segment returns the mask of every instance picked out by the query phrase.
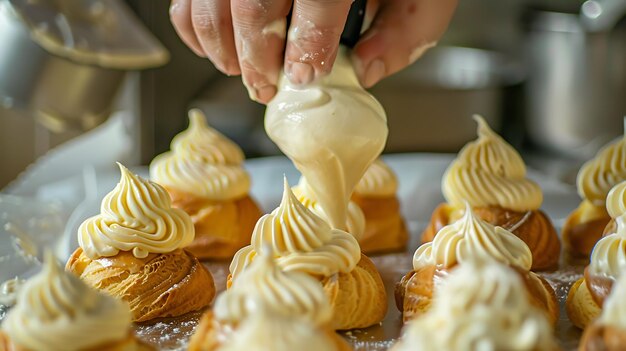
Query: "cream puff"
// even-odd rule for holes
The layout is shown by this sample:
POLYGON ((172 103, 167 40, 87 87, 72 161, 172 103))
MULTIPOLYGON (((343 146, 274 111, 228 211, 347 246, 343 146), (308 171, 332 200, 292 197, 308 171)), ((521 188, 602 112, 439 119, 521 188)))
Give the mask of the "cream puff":
POLYGON ((190 341, 189 351, 240 350, 251 348, 265 350, 333 350, 342 351, 350 349, 347 344, 331 327, 332 310, 327 297, 319 281, 305 273, 294 271, 282 271, 272 256, 269 247, 266 252, 261 253, 227 290, 217 298, 214 309, 204 314, 200 323, 190 341))
POLYGON ((626 295, 626 274, 622 274, 615 284, 610 294, 607 298, 599 318, 594 321, 585 331, 582 337, 579 350, 584 351, 595 351, 599 350, 610 351, 623 351, 626 346, 626 304, 623 299, 626 295))
POLYGON ((352 196, 352 201, 358 205, 365 215, 365 230, 359 241, 363 253, 378 253, 403 250, 406 245, 408 238, 408 231, 400 210, 400 204, 396 195, 398 187, 398 180, 392 169, 379 158, 370 166, 363 177, 357 185, 352 196))
POLYGON ((612 187, 621 182, 626 180, 626 136, 607 145, 591 160, 585 163, 581 168, 577 177, 577 185, 578 193, 582 199, 581 203, 568 217, 562 231, 562 237, 565 249, 575 256, 585 257, 589 256, 595 244, 602 236, 605 228, 612 218, 616 218, 616 214, 610 215, 606 208, 606 203, 607 196, 612 187))
POLYGON ((550 322, 554 325, 558 319, 559 309, 554 291, 548 283, 540 276, 530 271, 533 257, 529 248, 521 239, 502 227, 497 227, 482 219, 472 211, 468 204, 462 218, 444 227, 438 232, 433 241, 422 245, 416 250, 413 259, 413 270, 404 276, 396 288, 396 302, 398 307, 403 314, 404 321, 411 320, 427 311, 431 306, 433 298, 440 284, 445 280, 451 269, 469 262, 497 262, 511 267, 524 283, 532 304, 544 311, 550 322))
POLYGON ((14 308, 10 310, 2 324, 0 335, 0 350, 15 351, 127 351, 154 350, 137 340, 132 331, 131 312, 127 303, 96 291, 71 274, 64 271, 51 252, 47 252, 42 270, 25 284, 19 294, 14 308))
POLYGON ((559 349, 545 314, 529 301, 525 282, 515 269, 493 262, 480 264, 469 262, 454 269, 437 290, 433 304, 429 311, 406 326, 400 341, 391 348, 392 351, 408 351, 412 350, 431 351, 504 350, 533 351, 554 351, 559 349))
POLYGON ((140 178, 121 165, 121 179, 117 186, 102 199, 101 213, 84 221, 78 229, 79 247, 68 260, 66 269, 78 276, 89 285, 110 295, 124 300, 130 304, 133 321, 141 322, 160 317, 170 317, 201 309, 210 304, 215 294, 215 289, 212 276, 195 256, 183 249, 194 240, 194 228, 191 219, 183 210, 171 207, 170 198, 166 190, 156 183, 140 178))
POLYGON ((560 242, 554 226, 544 212, 540 210, 543 199, 542 191, 536 183, 526 178, 526 165, 515 149, 494 132, 480 116, 473 116, 478 124, 478 139, 466 145, 447 169, 442 180, 442 188, 446 203, 439 205, 432 214, 430 223, 422 235, 422 242, 432 241, 436 233, 442 228, 462 216, 466 201, 470 204, 476 214, 493 225, 500 226, 512 232, 527 244, 533 255, 533 270, 553 269, 558 266, 560 251, 560 242))
POLYGON ((570 319, 574 325, 580 328, 585 328, 596 318, 600 315, 606 298, 611 292, 614 281, 622 274, 626 272, 626 214, 622 214, 626 208, 626 181, 618 184, 609 192, 606 202, 608 213, 615 215, 622 213, 616 220, 616 230, 602 238, 597 242, 591 254, 590 263, 585 269, 584 277, 575 282, 569 292, 566 304, 566 310, 570 319))
POLYGON ((364 328, 380 322, 384 318, 387 309, 385 289, 380 276, 371 260, 362 254, 357 241, 354 236, 342 230, 332 228, 327 222, 300 203, 291 191, 285 179, 284 193, 280 206, 271 213, 264 216, 259 220, 253 232, 251 245, 243 248, 234 256, 230 269, 229 285, 236 281, 239 277, 265 248, 269 245, 278 266, 287 272, 295 271, 307 273, 318 280, 329 298, 333 313, 332 326, 334 330, 343 329, 364 328))
POLYGON ((185 248, 200 259, 230 259, 237 250, 249 243, 252 230, 261 213, 257 203, 249 196, 250 184, 250 177, 243 167, 244 155, 239 147, 216 130, 207 125, 205 116, 196 108, 189 112, 189 128, 176 136, 171 142, 171 150, 156 157, 149 166, 151 179, 166 188, 172 199, 173 206, 184 210, 190 215, 194 225, 196 234, 195 239, 185 248))

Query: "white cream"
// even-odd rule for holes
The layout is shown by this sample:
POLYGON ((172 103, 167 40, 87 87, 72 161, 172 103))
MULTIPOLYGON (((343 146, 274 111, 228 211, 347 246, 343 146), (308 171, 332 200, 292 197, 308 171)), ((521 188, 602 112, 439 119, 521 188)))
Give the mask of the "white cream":
POLYGON ((391 349, 395 351, 410 351, 418 349, 424 351, 507 350, 532 351, 552 351, 557 349, 550 325, 544 313, 531 305, 523 282, 512 268, 496 263, 481 264, 471 263, 457 267, 442 284, 435 297, 432 308, 423 316, 412 321, 408 326, 400 342, 391 349))
POLYGON ((378 101, 361 87, 349 58, 347 49, 341 47, 331 73, 315 82, 305 86, 294 85, 283 75, 280 80, 278 93, 268 105, 265 120, 265 128, 269 136, 293 162, 307 180, 333 227, 345 230, 348 204, 353 191, 367 169, 382 151, 386 142, 388 132, 386 116, 384 110, 378 101))
POLYGON ((128 336, 131 328, 131 311, 126 303, 99 292, 84 284, 80 279, 65 271, 56 260, 51 252, 47 252, 44 266, 41 272, 29 280, 23 287, 18 296, 17 304, 8 314, 2 325, 3 330, 14 344, 27 350, 74 351, 94 349, 100 345, 122 340, 128 336))
POLYGON ((114 189, 103 198, 101 205, 101 213, 84 221, 78 229, 78 241, 86 256, 92 259, 114 256, 121 251, 131 251, 136 258, 145 258, 151 253, 168 253, 188 245, 193 241, 195 234, 194 227, 191 219, 187 213, 180 209, 172 208, 170 196, 164 188, 153 182, 144 179, 134 174, 120 164, 121 180, 114 189))
POLYGON ((0 304, 9 307, 13 306, 16 302, 17 296, 24 283, 24 280, 20 279, 16 277, 16 278, 8 280, 4 282, 0 285, 0 304))

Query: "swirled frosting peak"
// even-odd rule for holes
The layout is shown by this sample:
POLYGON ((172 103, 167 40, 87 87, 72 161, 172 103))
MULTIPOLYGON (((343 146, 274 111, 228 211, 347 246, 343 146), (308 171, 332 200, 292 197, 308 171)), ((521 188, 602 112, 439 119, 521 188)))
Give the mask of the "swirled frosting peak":
MULTIPOLYGON (((301 177, 298 185, 293 187, 292 190, 297 199, 307 208, 328 222, 330 220, 321 206, 312 190, 304 177, 301 177)), ((346 227, 348 232, 355 236, 359 240, 360 240, 365 230, 366 221, 364 213, 358 205, 355 202, 351 201, 348 203, 346 227)))
POLYGON ((239 147, 216 130, 208 126, 205 117, 200 110, 192 109, 189 113, 190 124, 188 129, 175 136, 171 144, 171 150, 156 157, 150 165, 150 175, 153 180, 165 186, 212 200, 228 200, 240 198, 248 194, 250 186, 250 179, 248 174, 242 166, 244 155, 239 147))
POLYGON ((531 305, 523 282, 511 268, 496 263, 478 264, 471 263, 457 267, 442 284, 430 310, 424 315, 409 324, 400 344, 392 350, 397 351, 414 350, 417 344, 420 350, 429 351, 447 350, 451 351, 472 350, 506 350, 551 351, 556 349, 551 327, 543 312, 531 305))
POLYGON ((279 266, 285 271, 299 271, 318 276, 330 276, 339 272, 347 273, 353 270, 360 259, 361 255, 360 247, 353 235, 338 229, 332 229, 328 223, 308 209, 295 198, 285 178, 284 185, 284 193, 280 206, 271 213, 261 217, 257 223, 252 235, 251 245, 243 248, 236 253, 229 268, 234 280, 247 267, 257 254, 269 246, 279 266))
POLYGON ((599 276, 616 280, 624 272, 626 272, 626 216, 621 216, 616 219, 617 229, 615 233, 607 235, 599 240, 594 247, 590 259, 589 271, 592 275, 599 276))
POLYGON ((396 176, 392 170, 383 160, 379 158, 369 167, 361 180, 360 180, 355 189, 355 193, 365 196, 374 197, 387 197, 395 195, 398 187, 398 181, 396 176))
POLYGON ((171 207, 171 200, 166 190, 156 183, 144 179, 132 173, 120 163, 121 177, 120 181, 114 189, 103 198, 101 205, 101 213, 84 221, 78 229, 78 241, 85 254, 92 259, 117 255, 121 251, 131 251, 136 258, 145 258, 151 253, 167 253, 186 246, 192 242, 195 234, 193 224, 190 217, 182 210, 171 207))
POLYGON ((44 266, 41 272, 29 280, 20 291, 16 305, 8 314, 2 325, 2 329, 16 345, 28 350, 70 351, 92 349, 100 345, 127 338, 131 324, 131 315, 129 307, 123 302, 98 292, 87 286, 78 278, 63 270, 51 253, 47 252, 44 266))
POLYGON ((459 153, 457 157, 447 169, 442 182, 443 193, 448 203, 458 208, 462 208, 465 202, 469 202, 472 207, 479 207, 498 206, 504 208, 517 211, 537 210, 543 201, 542 191, 536 183, 526 178, 526 168, 524 162, 518 152, 491 129, 481 116, 473 116, 478 124, 478 139, 467 144, 459 153))
POLYGON ((601 149, 594 158, 585 163, 581 168, 577 177, 577 186, 579 195, 593 204, 597 206, 604 206, 604 202, 611 188, 620 182, 626 180, 626 135, 610 143, 601 149))
POLYGON ((304 273, 295 271, 285 272, 280 269, 272 256, 271 249, 267 247, 238 278, 230 289, 220 295, 215 304, 214 313, 218 319, 235 324, 239 323, 263 308, 275 314, 283 314, 290 318, 305 319, 319 326, 323 325, 329 322, 332 313, 329 302, 319 281, 304 273))
POLYGON ((438 232, 433 241, 422 245, 416 250, 413 260, 414 270, 429 265, 434 265, 444 268, 450 268, 468 261, 478 261, 495 262, 519 267, 526 270, 530 270, 532 263, 532 253, 526 244, 516 236, 503 228, 494 226, 475 215, 467 203, 465 212, 462 218, 443 228, 438 232))
POLYGON ((269 136, 293 162, 307 180, 334 228, 345 229, 348 204, 354 189, 366 170, 382 151, 386 142, 388 131, 386 116, 383 108, 376 99, 361 87, 351 63, 348 49, 341 47, 331 73, 313 83, 302 86, 293 84, 285 77, 281 77, 277 94, 268 105, 265 118, 265 128, 269 136))
POLYGON ((609 214, 613 219, 620 217, 626 213, 626 181, 622 181, 616 185, 610 190, 606 199, 606 207, 609 214))
POLYGON ((599 319, 599 322, 604 325, 608 325, 620 328, 626 330, 626 299, 624 298, 626 295, 626 272, 623 272, 617 280, 603 306, 602 313, 599 319))
POLYGON ((245 320, 219 347, 216 351, 291 351, 295 350, 302 351, 340 351, 336 344, 325 331, 309 321, 290 318, 281 314, 276 314, 261 309, 245 320))

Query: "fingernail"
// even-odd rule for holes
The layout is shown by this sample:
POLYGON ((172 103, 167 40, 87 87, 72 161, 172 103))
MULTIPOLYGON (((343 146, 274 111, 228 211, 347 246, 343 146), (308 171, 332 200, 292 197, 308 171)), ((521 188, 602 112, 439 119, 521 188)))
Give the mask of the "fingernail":
POLYGON ((267 103, 268 102, 273 98, 277 91, 276 86, 270 85, 256 89, 258 98, 257 101, 259 101, 263 103, 267 103))
POLYGON ((270 101, 272 97, 276 94, 277 90, 276 86, 272 85, 268 85, 261 87, 252 87, 246 85, 250 99, 257 102, 266 103, 270 101))
POLYGON ((288 76, 291 82, 295 84, 307 84, 313 81, 314 75, 314 71, 313 67, 309 64, 301 62, 295 62, 291 64, 290 69, 288 69, 288 76))
POLYGON ((370 63, 365 72, 363 80, 363 85, 367 88, 371 87, 384 77, 386 70, 385 64, 381 59, 376 59, 370 63))
POLYGON ((169 14, 171 15, 175 14, 178 10, 180 6, 181 5, 177 2, 173 2, 170 7, 169 10, 169 14))

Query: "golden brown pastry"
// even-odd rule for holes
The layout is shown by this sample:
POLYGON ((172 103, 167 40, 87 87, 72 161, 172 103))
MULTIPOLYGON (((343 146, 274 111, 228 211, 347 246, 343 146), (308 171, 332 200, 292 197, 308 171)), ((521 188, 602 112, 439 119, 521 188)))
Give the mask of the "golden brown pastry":
POLYGON ((462 216, 466 202, 470 204, 477 215, 495 225, 510 231, 524 241, 531 250, 533 258, 533 270, 557 269, 560 252, 560 242, 553 224, 540 208, 543 198, 542 191, 536 183, 526 178, 526 168, 524 162, 516 150, 492 130, 481 117, 475 116, 478 126, 478 139, 467 144, 459 153, 456 160, 446 170, 442 183, 442 190, 447 202, 437 207, 433 213, 430 223, 422 235, 422 242, 432 241, 435 235, 444 227, 462 216))
POLYGON ((391 169, 379 158, 370 166, 363 177, 357 185, 351 199, 361 208, 365 216, 365 230, 359 241, 362 251, 368 254, 403 250, 406 245, 408 238, 408 233, 406 225, 400 211, 400 204, 396 195, 398 184, 397 178, 391 169))
POLYGON ((192 218, 196 235, 194 241, 185 248, 201 259, 229 259, 239 249, 249 243, 251 234, 256 222, 261 215, 259 207, 249 195, 250 185, 249 175, 243 167, 244 155, 239 147, 216 130, 208 126, 204 115, 196 108, 189 112, 190 125, 188 129, 177 135, 172 141, 170 151, 155 157, 150 166, 150 175, 153 180, 166 188, 172 199, 173 206, 185 210, 192 218))
POLYGON ((264 252, 266 245, 271 247, 275 261, 284 271, 297 271, 307 273, 320 281, 330 301, 333 313, 332 321, 334 329, 350 329, 367 327, 380 322, 384 318, 387 308, 385 290, 380 275, 369 258, 362 254, 357 241, 350 233, 337 229, 332 229, 329 224, 302 205, 293 194, 285 179, 285 188, 280 206, 271 213, 262 217, 257 224, 253 233, 251 245, 243 248, 234 257, 230 267, 229 284, 237 280, 259 253, 264 252))
POLYGON ((596 156, 581 167, 577 177, 577 185, 578 193, 582 199, 581 203, 568 217, 562 231, 563 244, 566 250, 575 256, 588 257, 597 241, 601 238, 604 230, 611 218, 615 218, 620 215, 611 216, 606 210, 606 200, 610 189, 620 182, 626 180, 626 137, 622 137, 601 149, 596 156))
MULTIPOLYGON (((566 310, 570 319, 574 325, 580 328, 585 328, 602 312, 604 301, 611 291, 613 283, 622 273, 626 272, 626 215, 622 214, 616 218, 616 229, 614 233, 606 235, 596 243, 591 255, 590 264, 586 267, 584 277, 575 282, 569 292, 566 304, 566 310)), ((610 191, 607 200, 607 210, 612 215, 616 215, 626 208, 626 182, 621 182, 610 191)))
POLYGON ((97 350, 110 351, 137 351, 154 349, 138 341, 132 332, 131 313, 127 304, 90 288, 74 276, 64 271, 51 253, 47 251, 43 270, 28 281, 18 295, 17 304, 7 315, 0 332, 0 350, 13 351, 93 351, 97 350))
POLYGON ((212 276, 192 254, 183 250, 194 238, 194 228, 190 218, 183 210, 172 208, 168 193, 159 185, 141 178, 120 165, 121 181, 102 201, 100 214, 86 220, 79 228, 78 238, 80 246, 67 261, 66 269, 78 276, 89 285, 128 302, 132 312, 133 321, 141 322, 160 317, 178 316, 193 311, 201 309, 210 304, 215 294, 215 289, 212 276))
POLYGON ((282 272, 270 254, 264 253, 249 266, 234 283, 231 288, 218 297, 213 311, 206 312, 190 341, 189 351, 238 350, 258 349, 263 350, 309 350, 316 351, 321 350, 338 351, 351 350, 347 343, 331 327, 332 311, 327 297, 319 281, 304 273, 294 271, 282 272))
POLYGON ((590 326, 586 328, 581 341, 579 350, 584 351, 623 351, 626 347, 626 304, 623 299, 626 295, 626 274, 622 274, 616 283, 605 302, 604 307, 599 317, 590 326))
POLYGON ((544 313, 529 301, 524 282, 516 271, 504 265, 493 262, 474 262, 470 261, 453 269, 438 289, 431 309, 422 316, 410 322, 406 326, 400 341, 391 348, 392 351, 443 351, 506 350, 531 351, 554 351, 559 349, 552 333, 552 329, 544 313))
POLYGON ((549 321, 554 325, 558 319, 559 311, 555 293, 549 284, 540 276, 530 271, 532 264, 532 256, 530 250, 526 244, 512 233, 500 227, 495 227, 474 214, 469 205, 461 219, 441 229, 432 242, 423 244, 416 250, 413 260, 413 270, 404 276, 396 288, 396 302, 398 307, 403 313, 403 320, 408 321, 422 314, 430 308, 433 297, 441 283, 446 280, 450 270, 467 262, 497 262, 511 267, 519 276, 526 287, 531 303, 546 313, 549 321))

